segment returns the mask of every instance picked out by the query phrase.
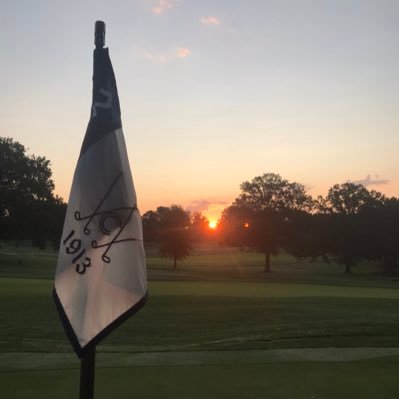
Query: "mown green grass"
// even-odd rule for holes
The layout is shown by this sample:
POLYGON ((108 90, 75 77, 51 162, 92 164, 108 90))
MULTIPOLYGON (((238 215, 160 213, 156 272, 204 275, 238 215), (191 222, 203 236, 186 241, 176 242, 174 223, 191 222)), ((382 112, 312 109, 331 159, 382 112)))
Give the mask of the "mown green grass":
POLYGON ((0 253, 0 277, 4 277, 41 278, 45 279, 52 278, 54 275, 57 256, 56 252, 51 250, 41 251, 28 246, 24 246, 16 248, 9 245, 5 246, 3 243, 0 253))
MULTIPOLYGON (((148 304, 107 338, 98 346, 96 398, 166 398, 170 397, 211 398, 393 398, 399 393, 396 377, 399 371, 399 357, 397 351, 399 340, 399 292, 397 281, 372 274, 361 274, 350 277, 342 276, 340 268, 333 265, 311 265, 317 272, 286 256, 286 262, 276 263, 273 276, 262 277, 262 260, 257 255, 232 251, 218 254, 199 253, 174 271, 166 261, 150 257, 150 296, 148 304), (331 357, 331 348, 354 348, 349 356, 331 357), (299 353, 317 353, 314 357, 299 353)), ((75 359, 60 323, 51 296, 56 255, 50 251, 43 253, 26 248, 14 252, 9 249, 0 251, 0 374, 1 398, 77 398, 80 363, 75 359), (22 265, 8 261, 21 256, 22 265)))
MULTIPOLYGON (((381 275, 382 267, 377 263, 365 262, 354 268, 354 276, 344 276, 342 265, 334 263, 299 261, 287 254, 283 253, 272 259, 272 267, 273 273, 264 273, 264 258, 263 254, 241 251, 237 249, 223 247, 215 245, 198 245, 194 248, 193 255, 178 263, 178 268, 173 270, 173 264, 170 260, 159 258, 155 247, 150 246, 147 250, 147 260, 148 276, 150 280, 167 281, 230 281, 283 282, 319 284, 346 286, 362 286, 399 288, 399 278, 381 275)), ((2 243, 3 247, 0 251, 0 277, 53 279, 56 265, 57 253, 50 249, 43 251, 37 250, 28 245, 17 247, 2 243)))
MULTIPOLYGON (((145 308, 125 323, 98 347, 98 351, 139 351, 225 349, 241 349, 328 346, 396 346, 399 338, 399 290, 381 288, 321 286, 300 284, 199 282, 168 282, 150 282, 150 299, 145 308)), ((69 351, 70 347, 62 330, 51 296, 52 282, 44 280, 14 279, 0 279, 0 352, 62 352, 69 351)))
MULTIPOLYGON (((264 398, 277 399, 284 398, 307 399, 311 398, 332 399, 376 399, 391 399, 397 397, 398 392, 397 377, 399 363, 387 361, 380 363, 364 361, 348 363, 333 363, 329 362, 313 363, 306 362, 247 365, 243 366, 238 364, 219 366, 212 365, 198 366, 103 368, 97 368, 96 375, 95 397, 99 399, 170 398, 210 399, 217 398, 246 399, 264 398)), ((0 376, 3 397, 9 399, 48 399, 56 397, 60 399, 78 398, 79 371, 75 370, 57 370, 32 372, 6 373, 0 376)))

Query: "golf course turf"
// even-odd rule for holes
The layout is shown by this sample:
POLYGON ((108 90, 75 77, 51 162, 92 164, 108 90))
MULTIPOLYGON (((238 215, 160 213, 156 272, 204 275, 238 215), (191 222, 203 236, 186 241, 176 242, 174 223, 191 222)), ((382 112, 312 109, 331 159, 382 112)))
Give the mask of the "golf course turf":
MULTIPOLYGON (((149 259, 150 293, 148 304, 107 338, 97 347, 96 398, 165 398, 170 397, 207 398, 394 398, 399 392, 397 377, 399 370, 399 284, 391 279, 373 275, 346 278, 340 274, 339 267, 334 265, 323 275, 328 266, 322 265, 317 273, 303 271, 303 265, 293 261, 277 264, 272 278, 263 278, 261 262, 256 270, 255 255, 237 253, 236 273, 223 272, 227 265, 215 262, 212 271, 207 267, 213 255, 195 255, 175 271, 166 263, 153 258, 149 259), (245 265, 246 255, 249 265, 241 280, 237 277, 245 265)), ((79 364, 62 329, 51 297, 52 281, 49 275, 56 259, 56 254, 22 251, 23 263, 19 270, 10 251, 0 256, 0 382, 4 398, 77 398, 79 383, 79 364)), ((231 255, 222 254, 219 259, 227 260, 231 255)))

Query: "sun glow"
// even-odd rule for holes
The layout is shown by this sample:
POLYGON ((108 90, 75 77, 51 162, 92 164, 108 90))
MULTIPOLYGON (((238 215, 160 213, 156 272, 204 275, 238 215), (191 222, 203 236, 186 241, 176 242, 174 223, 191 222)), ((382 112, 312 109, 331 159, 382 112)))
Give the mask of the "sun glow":
POLYGON ((208 226, 209 224, 209 228, 212 229, 216 229, 217 225, 217 222, 214 220, 210 220, 208 226))

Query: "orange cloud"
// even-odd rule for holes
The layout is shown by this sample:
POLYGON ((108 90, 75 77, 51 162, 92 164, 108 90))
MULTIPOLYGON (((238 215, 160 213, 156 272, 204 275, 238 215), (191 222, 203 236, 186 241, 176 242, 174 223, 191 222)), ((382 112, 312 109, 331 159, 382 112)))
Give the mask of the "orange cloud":
MULTIPOLYGON (((156 0, 155 4, 152 8, 152 12, 158 15, 162 14, 171 9, 175 8, 180 1, 181 0, 156 0)), ((150 1, 154 2, 153 0, 150 1)))
POLYGON ((164 52, 152 53, 146 50, 141 50, 142 55, 148 60, 155 64, 165 64, 175 59, 180 59, 187 58, 191 53, 191 49, 184 47, 178 47, 174 49, 164 52))
POLYGON ((176 56, 179 58, 185 58, 189 56, 191 52, 188 48, 182 47, 183 48, 178 48, 176 51, 176 56))
POLYGON ((202 24, 207 25, 219 25, 221 24, 221 20, 218 18, 214 16, 210 16, 206 17, 202 17, 200 20, 202 24))

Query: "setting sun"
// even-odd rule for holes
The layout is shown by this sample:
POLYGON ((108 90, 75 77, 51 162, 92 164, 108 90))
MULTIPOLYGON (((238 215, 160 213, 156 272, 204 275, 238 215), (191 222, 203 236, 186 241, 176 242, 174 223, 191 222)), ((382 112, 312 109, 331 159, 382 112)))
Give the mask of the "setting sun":
POLYGON ((213 220, 209 221, 209 228, 212 229, 216 229, 217 225, 217 222, 213 220))

